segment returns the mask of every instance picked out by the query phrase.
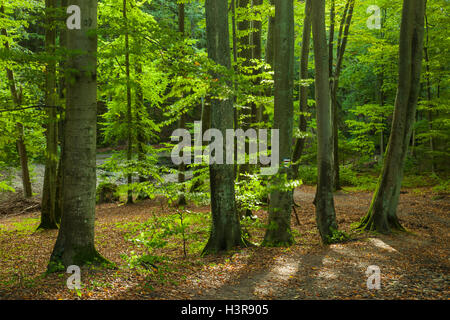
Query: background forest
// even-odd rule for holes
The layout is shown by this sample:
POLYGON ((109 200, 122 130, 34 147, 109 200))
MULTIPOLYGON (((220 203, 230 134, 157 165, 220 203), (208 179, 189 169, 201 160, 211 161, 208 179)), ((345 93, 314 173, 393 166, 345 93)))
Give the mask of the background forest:
MULTIPOLYGON (((450 94, 449 90, 450 40, 448 34, 450 2, 446 0, 339 0, 315 1, 233 0, 229 1, 165 0, 0 0, 0 217, 0 298, 233 298, 233 280, 241 282, 249 273, 254 292, 249 298, 359 298, 448 297, 448 249, 450 94), (246 164, 238 165, 174 164, 171 158, 174 146, 173 131, 182 128, 194 133, 196 124, 201 123, 201 135, 208 129, 280 128, 280 161, 290 160, 274 177, 260 174, 260 165, 246 164), (268 294, 258 272, 271 262, 288 268, 307 254, 302 266, 315 273, 315 258, 331 256, 335 263, 347 260, 324 251, 349 245, 365 247, 380 263, 399 250, 406 261, 389 262, 386 290, 374 293, 358 289, 312 289, 308 283, 300 292, 293 290, 303 285, 282 282, 298 276, 271 271, 280 288, 268 294), (69 265, 101 264, 115 273, 83 271, 83 289, 67 290, 53 271, 65 271, 69 265), (73 3, 81 7, 84 40, 69 28, 71 14, 65 9, 73 3), (425 275, 423 281, 405 291, 397 286, 399 281, 413 281, 399 272, 405 269, 425 275), (412 256, 429 253, 437 263, 435 271, 422 264, 429 256, 408 260, 408 253, 412 256), (379 240, 393 250, 375 253, 379 240), (410 94, 402 105, 404 84, 410 83, 410 94), (422 238, 429 242, 419 244, 410 239, 422 238), (232 255, 208 255, 232 250, 232 255), (18 259, 25 264, 17 271, 18 259), (240 275, 232 280, 227 272, 240 275), (431 278, 437 287, 427 286, 431 278)), ((354 280, 348 272, 339 285, 349 287, 354 280)), ((361 262, 362 255, 347 258, 361 262)))

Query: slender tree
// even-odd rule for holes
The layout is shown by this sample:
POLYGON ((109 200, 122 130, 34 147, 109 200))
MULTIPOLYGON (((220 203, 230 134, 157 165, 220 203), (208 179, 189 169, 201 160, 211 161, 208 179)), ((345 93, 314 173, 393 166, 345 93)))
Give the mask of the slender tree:
POLYGON ((58 126, 57 111, 55 107, 57 104, 56 79, 56 63, 51 57, 55 55, 56 37, 56 28, 53 17, 55 13, 56 5, 56 0, 46 0, 46 25, 45 40, 46 52, 50 59, 46 67, 46 82, 45 99, 46 105, 53 108, 46 108, 47 120, 47 126, 46 139, 47 145, 45 157, 46 158, 44 180, 41 209, 41 222, 38 229, 57 229, 59 221, 56 214, 57 194, 58 141, 58 126))
POLYGON ((97 59, 96 55, 97 47, 97 0, 73 0, 73 4, 79 6, 81 10, 83 23, 80 29, 67 30, 67 47, 70 53, 67 63, 69 68, 72 72, 67 82, 67 102, 65 132, 65 143, 63 159, 64 163, 63 212, 60 229, 50 260, 48 271, 58 270, 61 265, 65 267, 72 265, 82 266, 88 263, 99 263, 107 261, 96 251, 94 243, 96 188, 96 131, 97 109, 97 59))
MULTIPOLYGON (((274 56, 275 85, 275 98, 274 121, 273 128, 279 130, 279 154, 281 163, 290 158, 292 153, 293 121, 293 99, 294 77, 294 11, 293 0, 275 0, 274 56)), ((263 244, 270 246, 290 245, 293 241, 292 235, 290 231, 290 225, 293 200, 293 190, 287 191, 280 189, 272 191, 270 196, 269 219, 269 226, 266 232, 263 244)), ((274 184, 283 183, 284 178, 292 178, 292 168, 280 165, 279 171, 274 177, 274 184)))
MULTIPOLYGON (((214 253, 221 251, 225 251, 237 246, 241 246, 245 245, 241 235, 241 229, 236 210, 234 182, 234 166, 230 164, 210 164, 210 186, 212 218, 212 225, 210 237, 207 244, 203 250, 203 254, 214 253)), ((208 57, 216 63, 227 68, 231 68, 230 49, 228 21, 228 0, 205 0, 207 44, 208 57)), ((224 138, 226 135, 226 129, 233 129, 233 101, 231 97, 226 98, 211 98, 211 127, 220 131, 224 138)), ((220 74, 213 74, 213 77, 220 81, 224 76, 220 74)), ((225 143, 224 145, 224 155, 225 153, 225 143)))
MULTIPOLYGON (((126 117, 127 125, 127 161, 131 162, 133 153, 133 122, 132 105, 131 90, 130 67, 130 50, 129 41, 128 18, 127 13, 128 9, 127 4, 127 0, 123 0, 123 16, 125 27, 125 57, 126 79, 126 86, 127 108, 127 113, 126 117)), ((128 186, 127 197, 127 203, 129 204, 133 203, 133 193, 131 185, 132 183, 132 174, 128 172, 127 179, 128 186)))
POLYGON ((317 113, 318 158, 317 160, 318 170, 318 183, 314 203, 316 207, 316 219, 321 238, 324 243, 328 243, 333 234, 333 230, 337 230, 337 225, 335 213, 333 194, 333 187, 331 181, 333 181, 333 155, 330 151, 333 146, 332 123, 332 116, 330 90, 329 73, 329 60, 326 35, 325 18, 325 0, 314 0, 312 6, 312 28, 314 48, 315 68, 315 94, 317 113))
MULTIPOLYGON (((300 64, 300 80, 304 80, 308 79, 308 69, 311 35, 311 23, 312 17, 311 12, 312 4, 312 0, 306 0, 305 7, 305 16, 303 26, 302 42, 300 64)), ((300 90, 299 100, 300 110, 299 129, 301 132, 305 132, 307 128, 307 122, 304 114, 307 110, 308 104, 308 87, 302 84, 300 84, 299 92, 300 90)), ((299 162, 303 152, 305 142, 305 138, 301 137, 296 139, 293 155, 293 170, 294 178, 298 179, 299 162)))
POLYGON ((383 233, 389 233, 393 230, 404 230, 397 217, 397 210, 405 160, 416 114, 417 102, 419 95, 423 53, 425 0, 403 0, 402 20, 400 31, 399 66, 399 78, 391 133, 382 170, 369 211, 359 224, 359 229, 368 230, 373 230, 383 233))
POLYGON ((337 96, 337 92, 339 85, 340 74, 342 69, 344 54, 345 54, 347 42, 354 10, 355 0, 348 0, 345 7, 340 27, 337 48, 337 53, 336 66, 333 73, 333 66, 334 58, 333 49, 335 17, 334 4, 334 0, 332 5, 331 16, 332 21, 331 26, 329 44, 329 67, 331 78, 331 96, 333 119, 333 136, 334 174, 333 178, 335 191, 341 189, 340 183, 339 154, 338 152, 339 148, 339 116, 337 96))

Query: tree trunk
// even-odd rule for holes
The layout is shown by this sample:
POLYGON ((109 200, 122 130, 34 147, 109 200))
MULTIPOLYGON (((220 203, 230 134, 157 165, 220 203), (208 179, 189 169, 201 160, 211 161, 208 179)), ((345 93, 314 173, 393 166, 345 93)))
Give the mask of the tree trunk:
MULTIPOLYGON (((58 223, 60 223, 62 215, 63 207, 63 187, 64 169, 63 165, 64 147, 64 125, 65 113, 64 109, 60 109, 60 117, 58 125, 58 139, 60 146, 60 155, 58 163, 57 174, 56 192, 55 213, 55 218, 58 223)), ((59 101, 60 106, 65 105, 66 95, 66 70, 67 56, 63 56, 63 57, 59 63, 59 101)), ((65 25, 59 30, 60 36, 59 46, 62 50, 67 48, 67 35, 65 25)), ((68 1, 66 0, 61 0, 60 7, 63 11, 66 9, 68 1)))
POLYGON ((329 61, 327 45, 325 21, 325 0, 314 0, 312 6, 312 26, 316 74, 315 75, 315 94, 317 113, 318 156, 317 162, 318 168, 318 183, 314 203, 316 207, 316 219, 321 238, 324 243, 328 243, 333 234, 333 230, 337 230, 337 225, 335 213, 333 194, 333 185, 329 182, 333 181, 333 153, 330 152, 333 146, 332 121, 329 74, 329 61))
POLYGON ((97 29, 97 1, 91 0, 80 0, 75 2, 80 8, 84 17, 89 23, 83 24, 80 30, 67 30, 67 48, 72 52, 80 52, 68 58, 68 68, 73 71, 71 80, 67 82, 67 106, 66 113, 64 159, 63 214, 57 240, 51 256, 48 271, 60 270, 62 266, 76 265, 81 266, 91 263, 101 263, 107 261, 95 250, 94 239, 96 192, 96 131, 97 109, 97 77, 96 73, 97 61, 96 55, 97 49, 97 36, 91 32, 97 29))
MULTIPOLYGON (((132 158, 133 146, 133 136, 132 132, 133 128, 132 102, 131 98, 130 67, 129 41, 128 21, 127 14, 127 0, 123 0, 123 17, 125 24, 125 56, 126 78, 126 85, 127 107, 127 139, 127 161, 131 162, 132 158)), ((128 188, 127 195, 127 204, 133 204, 133 191, 131 186, 133 181, 132 180, 132 174, 128 172, 127 179, 128 188)))
MULTIPOLYGON (((182 39, 184 39, 185 33, 185 5, 181 2, 178 6, 178 31, 180 32, 182 39)), ((184 183, 186 178, 185 177, 185 173, 186 167, 184 163, 181 163, 178 168, 178 183, 184 183)), ((186 114, 182 113, 179 120, 178 128, 183 129, 186 127, 186 114)), ((183 190, 183 192, 178 199, 177 204, 180 206, 185 206, 187 203, 185 195, 183 190)))
MULTIPOLYGON (((46 82, 45 101, 46 105, 53 108, 46 108, 47 118, 47 122, 46 143, 47 141, 44 181, 42 196, 41 213, 41 222, 38 229, 58 229, 58 223, 56 215, 57 189, 58 143, 58 128, 57 111, 55 107, 57 104, 56 79, 56 63, 52 61, 47 64, 46 71, 46 82)), ((56 0, 46 0, 46 30, 45 35, 46 53, 50 56, 54 55, 56 42, 56 27, 53 22, 54 20, 52 10, 56 9, 56 0)))
MULTIPOLYGON (((275 0, 275 19, 274 42, 275 51, 274 62, 275 79, 274 122, 273 129, 279 129, 279 145, 280 167, 278 172, 273 178, 273 185, 282 183, 287 178, 292 179, 292 167, 287 167, 283 166, 284 160, 290 160, 292 153, 293 121, 294 56, 294 9, 293 0, 275 0)), ((263 245, 270 246, 283 246, 293 244, 293 238, 290 229, 291 216, 293 201, 293 191, 276 190, 271 192, 270 198, 269 217, 269 225, 264 238, 263 245)))
MULTIPOLYGON (((262 59, 262 22, 259 18, 252 21, 251 45, 252 47, 252 59, 259 61, 263 60, 262 59)), ((264 112, 264 106, 253 103, 252 106, 252 120, 254 123, 258 123, 262 121, 264 112)), ((257 88, 261 83, 261 79, 259 76, 262 71, 261 67, 254 70, 253 75, 257 77, 254 80, 254 84, 257 88)), ((259 10, 254 8, 263 5, 263 0, 252 0, 252 6, 255 13, 261 12, 259 10)), ((257 92, 256 95, 261 96, 261 92, 257 92)))
POLYGON ((433 127, 433 114, 431 101, 432 97, 431 90, 430 61, 428 47, 429 49, 429 31, 428 18, 425 12, 426 34, 426 45, 424 48, 424 56, 426 64, 426 70, 427 74, 426 78, 427 90, 427 98, 429 106, 427 107, 429 108, 427 113, 428 127, 430 132, 429 143, 430 146, 431 168, 432 173, 435 173, 434 149, 434 141, 432 133, 433 127))
POLYGON ((405 160, 415 119, 417 103, 419 94, 423 49, 425 0, 404 0, 400 33, 399 79, 392 128, 382 172, 368 213, 360 222, 359 228, 365 230, 372 230, 382 233, 389 233, 393 230, 404 230, 399 221, 396 212, 399 198, 405 160))
MULTIPOLYGON (((234 182, 234 166, 226 164, 210 164, 210 185, 211 199, 212 225, 210 237, 207 244, 204 249, 202 254, 214 253, 231 249, 237 246, 241 246, 245 245, 241 235, 241 229, 236 210, 234 182)), ((230 50, 228 20, 228 0, 206 0, 205 4, 207 33, 207 49, 209 58, 218 64, 231 69, 230 50)), ((223 137, 226 137, 226 129, 233 129, 233 102, 231 97, 218 100, 217 98, 211 100, 211 127, 220 130, 223 137)), ((213 77, 220 80, 224 76, 219 74, 214 74, 213 77)), ((226 143, 224 143, 224 154, 226 154, 225 149, 226 143)))
MULTIPOLYGON (((300 71, 300 80, 304 80, 308 79, 308 68, 311 34, 311 23, 312 15, 311 17, 312 0, 306 0, 305 9, 305 16, 303 26, 300 71)), ((300 107, 300 115, 299 128, 302 133, 306 132, 307 128, 307 122, 304 114, 307 110, 308 106, 308 87, 300 85, 299 91, 300 91, 299 103, 300 107)), ((298 179, 299 162, 303 152, 305 142, 305 138, 298 138, 297 137, 293 155, 293 171, 294 179, 298 179)))
MULTIPOLYGON (((334 161, 333 165, 334 169, 334 174, 333 178, 335 191, 341 189, 340 183, 339 152, 339 118, 337 96, 337 92, 339 85, 340 72, 341 72, 345 51, 354 9, 355 0, 348 0, 345 8, 345 12, 341 22, 339 33, 337 52, 337 58, 336 67, 334 73, 331 73, 332 77, 331 94, 333 121, 333 153, 334 161)), ((333 56, 331 56, 329 60, 334 61, 333 56)), ((330 70, 332 70, 332 66, 330 66, 330 70)))

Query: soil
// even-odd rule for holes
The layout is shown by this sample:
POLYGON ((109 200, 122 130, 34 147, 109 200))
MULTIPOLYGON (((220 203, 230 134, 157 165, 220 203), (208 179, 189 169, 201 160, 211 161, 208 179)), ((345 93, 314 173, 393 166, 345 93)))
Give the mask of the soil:
MULTIPOLYGON (((159 253, 168 256, 167 265, 159 264, 160 270, 167 270, 162 280, 159 272, 144 274, 128 267, 123 255, 130 255, 138 249, 125 239, 125 231, 116 225, 131 222, 143 222, 155 215, 164 215, 175 213, 175 208, 168 206, 162 199, 148 200, 127 206, 119 204, 106 204, 97 206, 96 229, 96 246, 101 254, 118 265, 118 269, 112 270, 83 268, 82 275, 83 288, 78 294, 66 286, 67 274, 44 274, 58 231, 35 232, 39 219, 39 211, 0 216, 0 299, 234 299, 450 299, 449 222, 450 202, 447 195, 437 197, 430 189, 406 189, 401 195, 398 210, 399 219, 408 232, 389 235, 352 232, 350 226, 365 214, 371 201, 372 194, 367 192, 350 192, 342 191, 335 194, 335 204, 339 228, 352 236, 348 242, 325 246, 321 244, 315 222, 315 213, 313 203, 315 188, 307 185, 296 190, 294 199, 299 206, 296 210, 300 221, 300 225, 292 218, 292 228, 296 234, 296 243, 288 248, 266 248, 258 246, 234 250, 226 254, 202 257, 198 254, 191 254, 184 258, 181 247, 164 249, 159 253), (380 271, 380 289, 369 289, 367 285, 368 276, 366 272, 369 266, 377 266, 380 271)), ((260 243, 265 231, 261 229, 252 232, 251 242, 260 243)), ((209 212, 209 206, 188 205, 189 210, 199 212, 209 212)), ((262 210, 255 213, 262 222, 266 221, 267 213, 262 210)))

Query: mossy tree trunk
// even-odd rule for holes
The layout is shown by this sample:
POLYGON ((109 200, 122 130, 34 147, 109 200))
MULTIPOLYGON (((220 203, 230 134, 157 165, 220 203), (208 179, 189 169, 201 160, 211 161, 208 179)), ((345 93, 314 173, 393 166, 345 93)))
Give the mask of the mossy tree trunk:
POLYGON ((67 100, 66 119, 64 136, 65 142, 63 160, 64 164, 63 211, 59 233, 51 256, 48 271, 53 271, 62 266, 76 265, 81 266, 91 263, 99 263, 107 261, 95 250, 94 239, 96 192, 96 131, 97 109, 97 60, 96 56, 97 48, 97 37, 95 33, 97 26, 97 1, 91 0, 73 0, 72 4, 79 6, 83 15, 83 21, 89 21, 78 30, 67 30, 67 47, 70 53, 67 63, 69 70, 73 70, 67 82, 67 100))
POLYGON ((397 93, 395 104, 394 115, 390 137, 383 166, 370 208, 366 216, 360 222, 359 229, 375 231, 382 233, 389 233, 393 230, 404 231, 397 217, 397 208, 403 175, 404 163, 406 157, 416 113, 417 104, 420 88, 420 81, 422 65, 424 29, 425 0, 404 0, 403 4, 402 19, 400 34, 399 77, 397 93))
POLYGON ((318 156, 317 162, 318 168, 318 183, 314 203, 316 207, 316 219, 322 242, 328 243, 333 234, 333 230, 337 230, 337 225, 335 213, 333 194, 333 153, 329 151, 333 150, 332 117, 329 74, 329 54, 326 36, 325 19, 325 0, 314 0, 312 6, 312 28, 314 48, 315 68, 315 94, 317 113, 318 156))
MULTIPOLYGON (((290 159, 292 152, 293 122, 294 55, 294 9, 293 0, 275 0, 274 61, 275 80, 274 121, 273 129, 278 129, 280 138, 279 143, 280 167, 278 172, 273 178, 273 185, 282 183, 286 179, 292 178, 292 168, 283 166, 284 159, 290 159)), ((293 200, 293 191, 276 190, 271 192, 270 198, 269 217, 269 225, 264 238, 263 245, 270 246, 284 246, 292 244, 293 240, 290 228, 291 216, 293 200)))
MULTIPOLYGON (((210 237, 203 251, 203 254, 216 253, 222 251, 226 251, 238 246, 244 246, 245 244, 242 238, 240 225, 236 211, 234 180, 234 166, 231 164, 210 164, 210 186, 212 218, 212 225, 210 237)), ((207 49, 209 58, 218 64, 231 69, 230 48, 228 22, 228 0, 206 0, 205 4, 206 14, 207 42, 207 49)), ((211 127, 220 130, 223 137, 226 137, 226 129, 232 129, 234 121, 233 112, 233 104, 232 97, 218 99, 211 99, 211 127)), ((213 77, 221 80, 224 76, 219 74, 214 74, 213 77)), ((225 146, 224 142, 224 154, 226 154, 225 146)))

